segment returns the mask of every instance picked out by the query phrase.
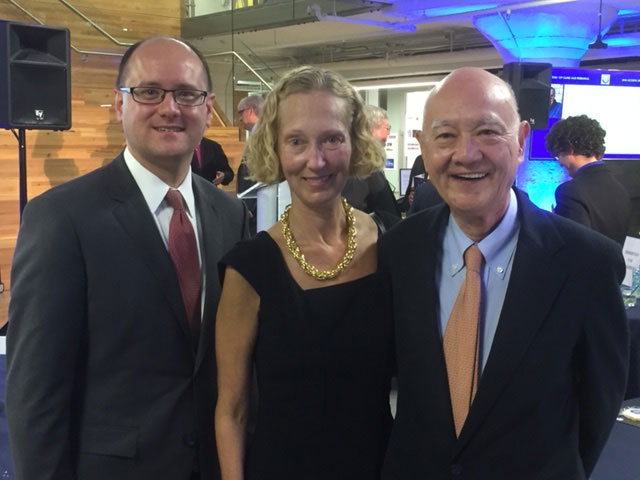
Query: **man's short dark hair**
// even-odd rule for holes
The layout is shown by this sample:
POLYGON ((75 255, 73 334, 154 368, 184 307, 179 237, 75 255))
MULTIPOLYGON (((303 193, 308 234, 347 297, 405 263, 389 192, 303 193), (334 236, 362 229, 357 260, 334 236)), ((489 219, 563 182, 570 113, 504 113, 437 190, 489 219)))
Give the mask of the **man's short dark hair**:
POLYGON ((208 92, 212 92, 212 81, 209 67, 202 53, 194 46, 188 42, 178 38, 169 36, 160 36, 156 37, 153 37, 141 40, 132 45, 127 49, 122 58, 119 66, 116 81, 116 88, 126 86, 121 83, 125 80, 127 67, 131 56, 140 45, 150 40, 164 38, 178 41, 182 43, 192 50, 201 61, 205 74, 205 78, 208 92))
POLYGON ((555 123, 546 136, 545 141, 547 150, 556 156, 570 153, 592 157, 601 158, 605 151, 605 140, 606 132, 601 126, 597 120, 592 119, 585 115, 579 115, 566 118, 555 123))

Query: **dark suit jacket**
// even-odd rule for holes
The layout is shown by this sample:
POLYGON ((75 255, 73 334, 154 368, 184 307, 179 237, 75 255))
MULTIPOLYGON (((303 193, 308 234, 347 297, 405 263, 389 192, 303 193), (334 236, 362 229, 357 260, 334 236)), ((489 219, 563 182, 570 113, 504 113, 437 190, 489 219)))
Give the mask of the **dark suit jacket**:
POLYGON ((191 166, 193 172, 205 178, 211 182, 216 177, 216 172, 221 171, 225 174, 221 183, 225 185, 229 184, 234 178, 234 174, 228 162, 228 160, 220 144, 207 138, 203 137, 200 143, 201 155, 201 163, 199 165, 195 152, 192 159, 191 166))
POLYGON ((435 480, 458 478, 478 480, 585 480, 593 468, 615 420, 625 389, 628 354, 628 327, 618 286, 626 271, 619 246, 603 236, 534 206, 522 192, 518 192, 520 231, 507 292, 489 356, 465 425, 457 440, 454 428, 437 309, 438 294, 434 276, 442 249, 442 237, 449 214, 448 206, 430 208, 407 218, 379 240, 380 271, 391 279, 398 372, 398 394, 397 413, 383 470, 382 479, 435 480))
POLYGON ((433 184, 428 179, 423 183, 421 184, 415 189, 413 202, 409 210, 409 215, 442 203, 443 201, 433 184))
POLYGON ((188 480, 195 465, 204 480, 219 478, 214 442, 213 415, 216 393, 216 378, 213 349, 214 319, 220 292, 217 262, 246 232, 245 211, 241 203, 198 176, 192 176, 206 285, 203 319, 199 345, 194 349, 174 267, 144 198, 120 155, 102 168, 54 188, 31 200, 25 208, 13 262, 7 350, 8 369, 6 406, 16 479, 145 480, 188 480))
POLYGON ((349 178, 342 192, 342 194, 353 207, 368 213, 375 213, 381 220, 387 229, 400 221, 400 215, 393 192, 383 172, 378 171, 363 179, 353 177, 349 178))
POLYGON ((627 234, 631 219, 631 202, 629 194, 622 184, 614 177, 605 164, 596 164, 584 167, 578 171, 573 179, 559 185, 555 191, 556 203, 555 213, 575 221, 603 234, 623 245, 627 234))
POLYGON ((409 197, 410 192, 416 190, 415 181, 415 177, 418 175, 423 175, 426 173, 423 160, 422 155, 418 155, 414 160, 414 162, 411 168, 409 179, 406 190, 404 192, 400 192, 402 196, 398 203, 400 208, 401 212, 410 212, 409 197))

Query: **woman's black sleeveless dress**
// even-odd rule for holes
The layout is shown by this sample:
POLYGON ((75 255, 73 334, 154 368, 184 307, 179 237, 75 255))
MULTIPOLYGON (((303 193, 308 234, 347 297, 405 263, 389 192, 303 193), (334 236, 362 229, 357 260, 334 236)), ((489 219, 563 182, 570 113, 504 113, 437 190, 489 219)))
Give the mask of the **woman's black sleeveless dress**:
POLYGON ((240 242, 221 262, 234 268, 250 283, 260 297, 258 329, 254 353, 259 399, 255 431, 249 440, 246 462, 246 480, 378 480, 392 422, 389 405, 389 387, 393 361, 393 336, 389 297, 376 273, 342 284, 305 290, 301 289, 291 276, 277 244, 266 232, 260 232, 254 239, 240 242))

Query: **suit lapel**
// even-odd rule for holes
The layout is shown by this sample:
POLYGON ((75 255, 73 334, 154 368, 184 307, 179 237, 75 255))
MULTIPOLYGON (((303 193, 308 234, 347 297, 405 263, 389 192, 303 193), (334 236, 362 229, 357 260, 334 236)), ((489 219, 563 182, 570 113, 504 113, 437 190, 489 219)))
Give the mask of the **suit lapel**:
POLYGON ((212 348, 214 336, 214 322, 217 304, 220 294, 220 281, 217 263, 222 252, 223 222, 219 221, 219 214, 210 196, 205 193, 204 188, 213 188, 209 183, 205 185, 194 177, 193 184, 196 207, 198 214, 198 229, 200 237, 200 244, 202 255, 202 268, 206 273, 205 298, 201 331, 196 359, 196 370, 212 348))
MULTIPOLYGON (((441 419, 443 429, 447 428, 447 418, 452 418, 447 372, 440 330, 439 309, 433 307, 439 303, 435 272, 440 268, 439 262, 442 250, 442 239, 450 214, 449 208, 445 204, 419 213, 407 221, 416 221, 415 229, 404 236, 400 248, 407 252, 411 252, 410 257, 403 257, 403 261, 410 262, 412 275, 409 284, 418 286, 418 298, 413 290, 398 294, 402 304, 402 316, 412 320, 407 326, 408 331, 403 333, 398 332, 398 336, 407 344, 397 346, 401 349, 409 345, 408 351, 421 352, 420 357, 421 368, 429 369, 428 379, 423 383, 424 393, 428 400, 424 407, 433 411, 448 412, 448 417, 441 419), (445 392, 442 396, 432 392, 445 392), (431 232, 438 232, 434 236, 431 232)), ((397 281, 398 288, 405 291, 404 281, 397 281)), ((455 431, 451 422, 450 438, 455 438, 455 431)), ((397 328, 403 324, 396 321, 397 328)), ((415 368, 414 364, 406 368, 415 368)))
POLYGON ((474 431, 480 427, 514 374, 549 311, 565 280, 566 272, 556 254, 563 246, 563 242, 546 214, 533 205, 524 194, 516 190, 518 199, 520 231, 510 278, 498 325, 487 362, 480 382, 479 387, 457 445, 458 452, 472 438, 474 431))
MULTIPOLYGON (((427 314, 427 338, 433 339, 433 343, 429 349, 436 352, 438 361, 434 361, 429 367, 432 371, 431 379, 433 383, 432 388, 436 391, 444 391, 445 395, 433 395, 436 404, 432 407, 434 411, 448 412, 447 418, 451 419, 449 432, 451 440, 456 438, 451 402, 447 370, 440 327, 439 308, 430 308, 426 308, 427 314)), ((439 234, 426 236, 431 243, 426 245, 427 257, 425 265, 422 272, 424 284, 428 287, 425 293, 427 306, 439 305, 439 295, 435 272, 441 268, 441 263, 443 244, 443 239, 450 216, 450 211, 446 203, 439 207, 439 213, 427 227, 427 232, 432 231, 439 234)), ((446 429, 444 419, 441 426, 446 429)))
POLYGON ((152 277, 156 283, 156 291, 162 292, 186 337, 190 340, 190 336, 177 278, 174 268, 156 225, 142 194, 126 166, 122 153, 115 160, 105 167, 108 181, 108 187, 111 197, 115 202, 113 213, 118 222, 129 236, 138 255, 147 266, 152 277))

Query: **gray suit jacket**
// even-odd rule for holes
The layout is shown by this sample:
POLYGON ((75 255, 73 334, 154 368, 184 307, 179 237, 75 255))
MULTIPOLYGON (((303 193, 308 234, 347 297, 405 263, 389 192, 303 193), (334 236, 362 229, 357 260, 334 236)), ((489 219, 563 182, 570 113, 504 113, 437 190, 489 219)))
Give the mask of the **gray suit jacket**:
POLYGON ((216 396, 216 380, 213 348, 214 318, 220 291, 217 262, 247 231, 245 209, 240 202, 194 174, 193 181, 206 283, 204 313, 199 345, 194 346, 189 332, 175 269, 143 197, 120 154, 114 161, 90 173, 52 189, 30 201, 25 209, 12 265, 12 285, 7 342, 7 417, 17 479, 156 480, 160 478, 188 479, 195 468, 204 480, 219 478, 213 431, 213 412, 216 396))
POLYGON ((577 224, 536 208, 522 192, 517 191, 520 231, 510 279, 491 350, 466 422, 458 439, 455 434, 437 310, 438 296, 434 273, 438 265, 449 208, 445 205, 416 213, 385 234, 379 241, 380 271, 391 280, 398 370, 398 396, 397 413, 383 470, 383 480, 447 479, 500 480, 514 479, 583 480, 591 473, 610 431, 624 395, 628 364, 628 325, 618 286, 626 271, 618 244, 577 224))

